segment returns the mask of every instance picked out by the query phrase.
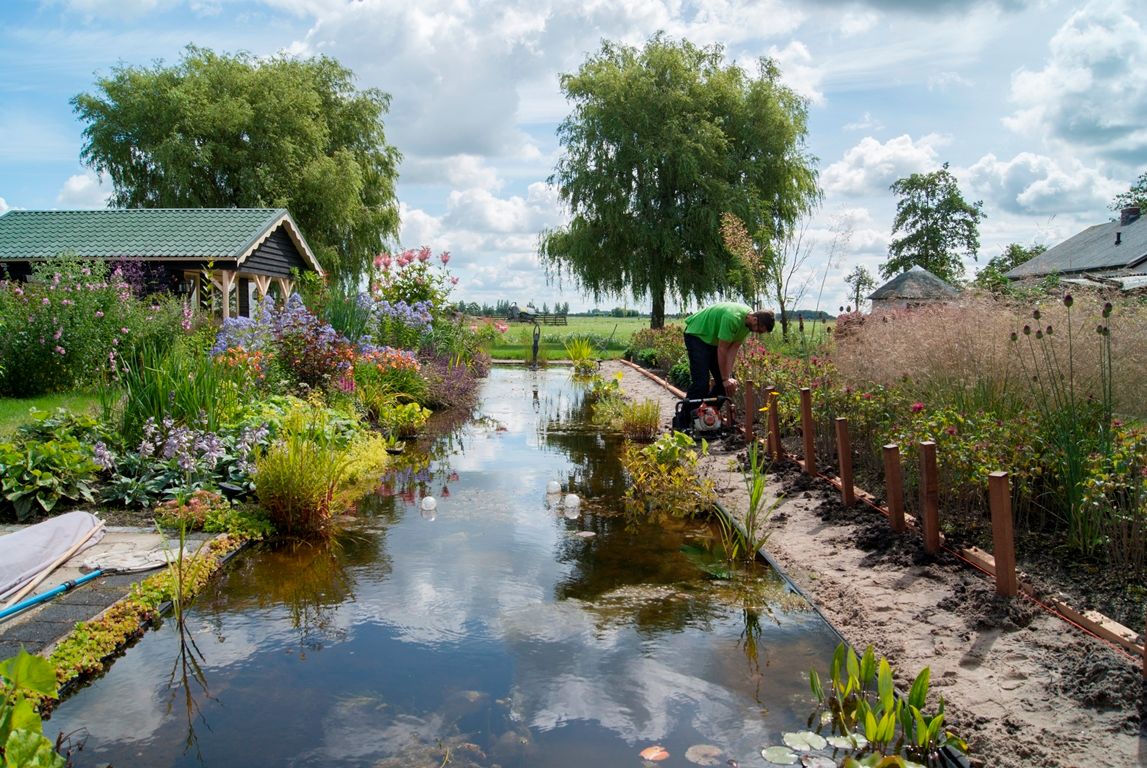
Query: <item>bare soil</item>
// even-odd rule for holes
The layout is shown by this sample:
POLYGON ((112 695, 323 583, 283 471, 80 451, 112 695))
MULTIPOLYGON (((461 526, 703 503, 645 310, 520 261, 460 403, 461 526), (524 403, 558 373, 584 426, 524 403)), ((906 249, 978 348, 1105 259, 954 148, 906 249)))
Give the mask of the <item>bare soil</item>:
MULTIPOLYGON (((1087 634, 1026 598, 998 598, 989 579, 951 554, 927 555, 916 533, 894 534, 881 514, 863 505, 843 506, 838 492, 826 483, 802 474, 795 463, 773 468, 768 492, 783 499, 766 525, 768 554, 855 649, 872 645, 878 654, 887 657, 902 688, 925 666, 931 669, 932 697, 944 697, 949 727, 969 742, 973 766, 1074 768, 1147 766, 1144 663, 1087 634)), ((743 440, 735 436, 712 443, 703 469, 715 483, 722 506, 735 515, 748 505, 739 467, 745 461, 743 440)), ((1063 592, 1085 602, 1105 603, 1107 596, 1089 593, 1088 583, 1101 592, 1117 578, 1073 579, 1051 553, 1028 579, 1039 580, 1046 592, 1063 592)), ((607 378, 621 371, 623 391, 633 400, 659 400, 666 429, 677 399, 658 383, 619 362, 605 362, 601 374, 607 378)), ((1142 595, 1120 602, 1139 607, 1138 623, 1129 625, 1143 631, 1142 595)), ((1074 572, 1087 575, 1088 564, 1081 564, 1074 572)))

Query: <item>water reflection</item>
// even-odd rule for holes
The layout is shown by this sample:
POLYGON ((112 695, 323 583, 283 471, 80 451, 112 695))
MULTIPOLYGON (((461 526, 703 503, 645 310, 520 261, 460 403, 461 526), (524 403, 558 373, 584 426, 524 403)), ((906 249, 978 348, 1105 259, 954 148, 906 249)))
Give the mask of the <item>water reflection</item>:
POLYGON ((617 442, 581 428, 585 402, 566 372, 493 371, 473 420, 455 425, 438 441, 408 446, 332 542, 264 546, 241 553, 187 615, 202 653, 184 657, 167 629, 146 637, 97 684, 60 707, 51 727, 69 730, 84 726, 92 736, 77 766, 146 764, 154 766, 479 766, 483 768, 636 764, 638 750, 655 740, 680 758, 693 743, 714 744, 744 763, 779 730, 798 726, 807 714, 807 684, 799 673, 830 656, 834 638, 820 630, 814 616, 788 605, 783 583, 761 571, 745 568, 729 579, 711 579, 688 554, 715 535, 702 521, 627 528, 619 512, 626 479, 616 460, 617 442), (169 711, 163 701, 195 689, 181 710, 169 711), (424 518, 423 499, 435 498, 434 521, 424 518), (179 670, 165 686, 165 672, 179 670))

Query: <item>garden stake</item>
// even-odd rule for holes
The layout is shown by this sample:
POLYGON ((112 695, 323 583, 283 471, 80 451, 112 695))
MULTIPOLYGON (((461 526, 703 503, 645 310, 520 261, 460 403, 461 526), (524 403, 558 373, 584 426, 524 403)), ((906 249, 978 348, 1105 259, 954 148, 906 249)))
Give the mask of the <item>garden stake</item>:
POLYGON ((800 389, 801 422, 804 456, 804 469, 806 473, 812 475, 816 474, 815 443, 814 427, 811 404, 811 390, 806 387, 800 389))
POLYGON ((989 497, 993 534, 993 552, 995 563, 996 591, 998 595, 1012 597, 1018 595, 1018 582, 1016 574, 1016 566, 1011 505, 1011 492, 1008 472, 997 471, 989 474, 989 497))
POLYGON ((936 445, 934 441, 924 441, 919 444, 920 454, 920 475, 921 519, 925 551, 929 554, 937 554, 940 547, 940 539, 938 505, 938 478, 936 452, 936 445))
POLYGON ((850 441, 847 417, 837 417, 835 422, 839 469, 841 484, 842 503, 846 506, 852 506, 856 500, 853 482, 853 473, 850 441))
POLYGON ((884 471, 886 483, 886 492, 890 523, 893 531, 903 534, 906 530, 904 502, 903 476, 898 446, 894 444, 883 445, 883 452, 884 471))
POLYGON ((779 398, 779 393, 771 388, 768 395, 768 436, 771 443, 770 452, 774 462, 778 462, 782 460, 784 456, 783 448, 780 437, 778 408, 779 398))
POLYGON ((745 385, 744 402, 745 413, 746 415, 744 427, 744 437, 746 444, 752 443, 754 435, 754 422, 757 412, 755 386, 753 380, 747 380, 745 385))

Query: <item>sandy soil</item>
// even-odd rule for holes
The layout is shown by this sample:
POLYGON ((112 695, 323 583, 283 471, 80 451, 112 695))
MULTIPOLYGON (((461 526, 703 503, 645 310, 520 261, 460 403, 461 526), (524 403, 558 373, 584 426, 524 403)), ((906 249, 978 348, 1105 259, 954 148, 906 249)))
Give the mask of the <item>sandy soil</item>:
MULTIPOLYGON (((950 727, 970 743, 972 765, 1004 768, 1109 766, 1116 768, 1147 766, 1144 682, 1139 661, 1115 651, 1024 598, 998 599, 988 578, 949 555, 927 556, 914 533, 896 537, 880 514, 861 505, 844 509, 837 491, 800 473, 794 464, 778 468, 770 480, 770 492, 784 498, 768 523, 766 551, 849 642, 858 649, 871 645, 890 662, 903 689, 923 666, 932 668, 933 695, 945 698, 950 727)), ((715 482, 723 507, 735 514, 747 506, 741 473, 730 468, 730 459, 744 454, 743 440, 732 438, 714 443, 704 469, 715 482)), ((619 362, 606 362, 601 373, 607 378, 621 371, 623 391, 634 400, 660 400, 666 428, 677 399, 662 386, 619 362)))

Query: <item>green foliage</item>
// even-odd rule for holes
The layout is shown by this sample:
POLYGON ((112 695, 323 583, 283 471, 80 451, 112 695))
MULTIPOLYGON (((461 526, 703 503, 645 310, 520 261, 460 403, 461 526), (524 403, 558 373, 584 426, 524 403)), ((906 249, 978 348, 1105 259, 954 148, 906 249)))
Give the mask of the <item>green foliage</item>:
POLYGON ((28 283, 0 282, 0 359, 0 391, 7 395, 32 396, 95 383, 116 370, 116 360, 138 345, 159 338, 169 339, 178 335, 177 306, 169 299, 151 298, 146 305, 133 296, 131 286, 117 273, 111 274, 106 262, 85 262, 65 254, 35 265, 28 283))
POLYGON ((750 444, 742 471, 747 497, 747 507, 744 513, 743 530, 722 528, 723 539, 730 559, 736 560, 739 554, 750 561, 756 558, 757 554, 767 541, 768 535, 764 527, 772 513, 779 505, 784 497, 778 496, 768 503, 765 497, 770 463, 764 448, 755 440, 750 444))
POLYGON ((22 522, 39 513, 51 513, 60 501, 77 501, 95 502, 95 481, 99 467, 94 460, 91 447, 72 436, 58 439, 0 443, 0 491, 14 510, 17 521, 22 522))
POLYGON ((980 242, 978 225, 985 215, 982 211, 982 202, 967 203, 961 195, 956 180, 945 163, 941 169, 927 174, 916 173, 892 183, 891 190, 900 196, 893 225, 893 238, 889 245, 889 259, 881 267, 882 277, 890 278, 918 265, 948 283, 957 283, 964 271, 961 255, 976 256, 980 242))
POLYGON ((85 126, 82 158, 90 167, 109 176, 113 186, 112 205, 123 207, 288 207, 325 269, 344 285, 353 285, 365 274, 382 238, 397 236, 399 223, 395 184, 400 153, 386 142, 382 119, 389 106, 389 96, 375 89, 355 90, 351 72, 329 57, 301 59, 285 55, 264 58, 245 53, 226 55, 189 45, 180 64, 144 67, 119 65, 97 82, 95 92, 76 95, 71 103, 85 126))
POLYGON ((621 432, 627 439, 638 442, 648 442, 654 439, 660 428, 661 413, 660 408, 660 403, 654 400, 644 400, 640 402, 626 402, 622 408, 620 414, 621 432))
POLYGON ((988 261, 982 269, 977 272, 974 284, 982 288, 996 292, 1003 292, 1008 289, 1010 281, 1004 276, 1007 272, 1041 254, 1046 250, 1046 246, 1039 243, 1027 248, 1017 243, 1011 243, 1005 247, 1002 253, 988 261))
POLYGON ((861 301, 865 300, 866 294, 877 287, 875 279, 863 265, 857 265, 844 279, 845 284, 849 286, 853 301, 852 308, 859 312, 861 301))
POLYGON ((144 426, 149 420, 159 423, 168 418, 178 425, 195 425, 210 431, 216 431, 236 418, 244 398, 242 373, 234 367, 214 364, 209 355, 181 344, 170 347, 160 344, 149 344, 142 347, 134 357, 122 361, 118 384, 111 384, 105 403, 105 419, 117 424, 119 433, 126 444, 135 444, 142 438, 144 426))
POLYGON ((0 758, 0 765, 13 768, 64 768, 69 762, 56 752, 52 741, 43 735, 42 721, 34 706, 36 701, 57 696, 56 669, 48 660, 32 655, 21 649, 18 655, 0 662, 0 758))
POLYGON ((1147 171, 1145 171, 1131 185, 1127 191, 1117 195, 1109 206, 1111 210, 1118 211, 1125 207, 1138 206, 1141 210, 1141 214, 1147 214, 1147 171))
POLYGON ((380 410, 377 417, 379 427, 385 434, 402 438, 412 437, 420 432, 433 412, 415 403, 404 403, 394 402, 393 404, 380 410))
POLYGON ((278 531, 289 534, 312 534, 322 532, 333 513, 332 502, 335 491, 348 466, 348 449, 329 428, 327 410, 311 406, 296 408, 289 412, 281 425, 278 437, 256 461, 254 476, 257 498, 278 531))
POLYGON ((572 362, 575 375, 591 375, 597 368, 597 357, 595 348, 590 340, 582 337, 569 337, 563 344, 566 356, 572 362))
POLYGON ((612 294, 652 300, 651 327, 663 326, 667 296, 701 302, 725 289, 729 258, 721 245, 719 214, 731 210, 753 230, 781 232, 818 199, 814 161, 805 150, 807 104, 782 82, 775 62, 762 59, 754 77, 735 65, 725 66, 721 47, 699 48, 686 41, 675 43, 658 34, 640 50, 608 41, 573 74, 562 75, 561 87, 574 109, 558 129, 564 153, 552 178, 572 214, 569 225, 543 233, 540 244, 542 259, 555 272, 567 271, 596 297, 612 294))
POLYGON ((687 360, 682 326, 673 324, 658 328, 641 329, 633 333, 625 357, 643 366, 667 370, 680 362, 687 360))
POLYGON ((657 521, 670 517, 683 517, 709 511, 715 500, 715 491, 712 481, 701 476, 698 470, 699 459, 707 453, 707 444, 703 440, 699 448, 690 436, 673 430, 649 445, 641 447, 634 443, 627 443, 622 453, 622 463, 631 481, 626 490, 624 502, 626 517, 632 521, 648 518, 657 521))

